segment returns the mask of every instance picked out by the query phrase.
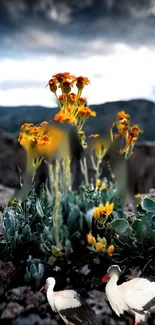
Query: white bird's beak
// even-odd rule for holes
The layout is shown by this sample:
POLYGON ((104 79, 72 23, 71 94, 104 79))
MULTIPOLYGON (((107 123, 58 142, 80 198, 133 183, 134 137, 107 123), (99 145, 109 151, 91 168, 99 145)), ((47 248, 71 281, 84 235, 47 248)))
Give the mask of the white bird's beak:
POLYGON ((107 274, 105 275, 104 276, 101 280, 101 283, 105 282, 109 277, 109 275, 107 274))
POLYGON ((101 281, 97 286, 101 285, 102 283, 106 281, 109 277, 109 275, 108 274, 104 275, 104 276, 101 280, 101 281))
POLYGON ((40 292, 44 290, 45 290, 45 286, 42 286, 41 290, 40 288, 40 292))

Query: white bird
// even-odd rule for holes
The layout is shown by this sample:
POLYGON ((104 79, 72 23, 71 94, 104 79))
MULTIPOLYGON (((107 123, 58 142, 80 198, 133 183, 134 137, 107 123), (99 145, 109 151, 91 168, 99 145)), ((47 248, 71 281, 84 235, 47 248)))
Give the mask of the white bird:
POLYGON ((45 289, 47 295, 47 299, 51 307, 54 312, 58 312, 60 316, 67 325, 97 325, 97 321, 95 312, 91 309, 87 303, 76 291, 72 290, 66 290, 54 292, 53 290, 56 283, 55 279, 52 277, 48 277, 50 278, 47 278, 45 286, 44 286, 39 290, 41 291, 45 289))
POLYGON ((151 312, 155 307, 155 282, 151 282, 144 278, 135 278, 131 280, 125 282, 120 285, 116 285, 121 273, 121 268, 117 265, 113 265, 108 268, 107 273, 102 279, 101 284, 109 278, 110 278, 107 284, 105 289, 108 300, 111 306, 115 313, 119 316, 123 314, 126 311, 135 315, 135 325, 142 321, 147 323, 147 320, 151 312))

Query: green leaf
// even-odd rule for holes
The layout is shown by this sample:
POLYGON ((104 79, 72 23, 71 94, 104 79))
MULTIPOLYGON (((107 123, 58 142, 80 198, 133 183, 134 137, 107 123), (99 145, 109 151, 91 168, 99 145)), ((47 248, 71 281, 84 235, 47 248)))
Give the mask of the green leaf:
POLYGON ((155 201, 153 201, 153 200, 149 198, 146 198, 142 200, 141 204, 142 208, 146 211, 154 211, 155 213, 155 201))
POLYGON ((40 276, 40 278, 42 278, 44 274, 45 270, 45 268, 43 264, 41 263, 39 263, 38 266, 38 272, 40 276))
POLYGON ((67 252, 72 252, 72 248, 71 243, 69 239, 66 239, 65 242, 65 248, 67 252))
POLYGON ((141 219, 138 219, 134 220, 134 221, 132 225, 132 227, 134 231, 139 233, 144 231, 144 227, 143 223, 141 219))
POLYGON ((41 205, 40 200, 37 200, 36 203, 36 208, 37 212, 39 215, 39 216, 43 218, 44 217, 44 213, 41 205))
POLYGON ((141 204, 142 203, 138 204, 137 209, 137 213, 141 215, 145 213, 145 209, 144 211, 141 204))
POLYGON ((130 226, 127 220, 119 219, 112 221, 111 224, 112 228, 114 229, 116 233, 120 234, 124 234, 122 235, 129 233, 127 232, 131 231, 130 226))
POLYGON ((117 209, 117 211, 113 211, 112 214, 112 215, 114 218, 115 219, 123 219, 124 218, 124 214, 122 210, 121 209, 117 209))
POLYGON ((80 215, 80 211, 78 207, 78 206, 71 205, 70 207, 70 211, 68 215, 67 224, 67 225, 69 232, 72 232, 77 229, 78 222, 80 215))
POLYGON ((38 273, 37 272, 37 268, 35 264, 31 264, 30 267, 30 273, 33 278, 34 274, 38 273))
POLYGON ((146 213, 145 216, 147 219, 149 223, 149 225, 154 226, 155 226, 155 212, 151 211, 150 211, 146 213))
POLYGON ((155 227, 155 215, 153 215, 152 218, 151 222, 152 220, 152 226, 155 227))
POLYGON ((118 212, 114 211, 113 210, 112 215, 114 218, 115 219, 119 219, 119 217, 118 212))
POLYGON ((92 227, 92 223, 93 217, 94 207, 90 209, 85 213, 84 218, 90 230, 92 227))
POLYGON ((153 230, 152 231, 152 235, 151 233, 152 237, 151 235, 152 243, 154 246, 155 244, 155 229, 153 230))

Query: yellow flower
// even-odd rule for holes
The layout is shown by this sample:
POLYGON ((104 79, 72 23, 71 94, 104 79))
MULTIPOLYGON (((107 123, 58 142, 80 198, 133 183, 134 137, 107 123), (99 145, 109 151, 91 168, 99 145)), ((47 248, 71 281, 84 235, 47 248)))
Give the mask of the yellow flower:
POLYGON ((107 241, 105 237, 103 237, 102 240, 103 245, 106 246, 107 245, 107 241))
POLYGON ((117 113, 117 118, 120 119, 125 119, 123 118, 128 119, 130 118, 130 115, 125 113, 125 111, 123 110, 117 113))
POLYGON ((98 207, 97 206, 94 210, 93 216, 95 219, 99 219, 100 217, 100 213, 101 215, 100 210, 100 208, 98 207))
POLYGON ((86 77, 80 76, 76 78, 76 86, 78 89, 79 90, 83 89, 86 84, 87 86, 90 82, 88 78, 86 77))
POLYGON ((64 122, 73 123, 71 124, 76 124, 77 122, 77 120, 75 116, 71 116, 66 114, 61 111, 55 115, 54 118, 55 121, 64 122))
POLYGON ((101 180, 99 179, 97 179, 96 182, 96 190, 98 190, 101 184, 101 180))
POLYGON ((126 138, 126 146, 119 152, 122 154, 127 151, 128 148, 136 141, 137 141, 139 134, 139 133, 143 133, 143 130, 141 129, 136 125, 135 125, 131 127, 130 128, 128 134, 126 138))
POLYGON ((87 235, 87 240, 88 244, 93 245, 91 246, 96 246, 96 239, 95 238, 91 233, 90 231, 87 235))
POLYGON ((42 156, 46 156, 44 157, 51 155, 59 146, 64 136, 64 132, 58 128, 53 126, 48 125, 44 122, 42 126, 38 127, 37 127, 33 125, 27 129, 27 125, 23 127, 23 132, 20 133, 18 141, 24 148, 29 156, 36 158, 42 156), (26 130, 27 132, 24 131, 26 130))
POLYGON ((104 249, 104 245, 102 243, 98 242, 96 244, 96 250, 101 251, 104 249))
MULTIPOLYGON (((128 125, 128 121, 125 117, 124 119, 122 119, 116 122, 116 125, 120 136, 125 137, 127 136, 129 127, 128 125)), ((118 136, 117 134, 116 137, 118 136)))
POLYGON ((106 184, 104 183, 102 183, 101 188, 103 190, 107 188, 106 184))
POLYGON ((28 130, 33 126, 33 123, 25 123, 21 126, 21 130, 27 131, 28 130))
POLYGON ((35 149, 36 151, 37 143, 37 139, 35 137, 31 136, 26 133, 21 133, 19 134, 19 138, 18 140, 23 148, 25 149, 27 153, 32 156, 34 151, 35 149))
POLYGON ((135 196, 135 198, 141 198, 141 194, 139 193, 138 192, 135 196))
POLYGON ((72 93, 69 94, 67 98, 69 104, 74 104, 76 100, 77 96, 76 94, 72 92, 72 93))
POLYGON ((81 106, 77 108, 77 111, 76 116, 80 118, 87 119, 89 116, 96 117, 96 112, 91 110, 89 107, 81 106))
POLYGON ((33 136, 37 136, 40 132, 40 127, 39 126, 35 127, 37 126, 32 126, 29 130, 29 134, 33 136))
POLYGON ((107 218, 113 211, 114 205, 114 203, 110 203, 107 201, 105 205, 101 204, 99 205, 100 213, 100 214, 104 214, 107 218))
POLYGON ((79 105, 83 106, 87 101, 85 98, 81 97, 78 99, 78 101, 79 105))
POLYGON ((48 124, 48 122, 46 121, 42 121, 44 122, 40 123, 40 126, 44 126, 48 124))
POLYGON ((56 78, 51 78, 48 83, 49 87, 51 92, 56 93, 57 89, 57 82, 56 78))
POLYGON ((88 137, 90 138, 94 138, 99 137, 99 134, 92 134, 88 137))
POLYGON ((70 93, 72 85, 72 80, 71 82, 67 80, 65 80, 62 84, 62 88, 63 92, 67 95, 70 93))
POLYGON ((112 256, 114 252, 114 248, 115 249, 114 245, 110 245, 107 250, 107 252, 108 256, 112 256))
POLYGON ((64 131, 54 126, 46 125, 48 126, 42 127, 42 130, 40 130, 44 133, 40 133, 39 143, 38 150, 38 155, 43 156, 48 156, 52 154, 60 145, 64 136, 64 131))
POLYGON ((61 73, 62 72, 58 73, 52 76, 52 78, 53 78, 55 79, 57 83, 61 83, 66 81, 67 80, 68 80, 73 83, 75 80, 75 76, 72 76, 69 72, 65 72, 61 73))
MULTIPOLYGON (((120 117, 123 117, 119 119, 113 123, 111 129, 110 128, 110 133, 111 141, 112 141, 117 138, 120 137, 126 137, 128 134, 129 127, 129 123, 128 119, 124 117, 124 114, 120 114, 120 117), (118 131, 118 133, 114 135, 113 132, 113 128, 116 127, 118 131)), ((117 116, 118 118, 118 113, 117 116)), ((121 111, 120 113, 122 113, 121 111)))
POLYGON ((64 93, 58 97, 59 101, 63 104, 65 104, 66 103, 67 95, 64 93))

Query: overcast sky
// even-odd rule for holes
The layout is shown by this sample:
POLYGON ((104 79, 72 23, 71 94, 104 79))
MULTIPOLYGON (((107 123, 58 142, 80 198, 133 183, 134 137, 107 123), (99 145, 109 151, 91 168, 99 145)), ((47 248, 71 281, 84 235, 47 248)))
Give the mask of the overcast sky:
POLYGON ((111 101, 126 99, 143 98, 155 101, 155 0, 31 0, 0 0, 0 105, 42 105, 50 107, 55 105, 52 94, 44 87, 54 73, 68 71, 73 74, 86 76, 90 78, 92 84, 86 88, 83 94, 87 97, 89 104, 96 104, 111 101))

